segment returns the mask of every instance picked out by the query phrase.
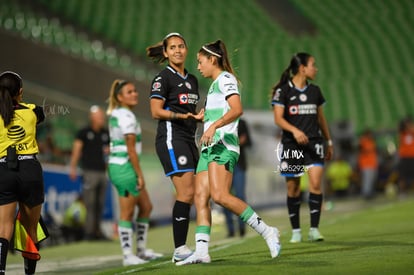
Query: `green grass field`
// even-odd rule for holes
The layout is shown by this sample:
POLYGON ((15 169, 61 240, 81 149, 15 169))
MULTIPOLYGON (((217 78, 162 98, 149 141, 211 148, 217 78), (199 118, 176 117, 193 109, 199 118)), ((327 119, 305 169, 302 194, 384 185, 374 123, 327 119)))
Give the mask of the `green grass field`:
MULTIPOLYGON (((360 200, 349 200, 335 203, 332 209, 323 211, 320 228, 325 237, 325 241, 317 243, 304 242, 297 244, 289 244, 290 228, 285 208, 265 211, 259 211, 263 219, 269 224, 277 226, 281 232, 282 252, 279 258, 271 259, 266 245, 263 239, 250 230, 245 238, 237 238, 227 239, 224 224, 214 224, 211 240, 210 253, 213 263, 178 267, 171 263, 170 259, 173 245, 170 226, 157 227, 150 230, 149 234, 148 247, 165 254, 164 258, 142 265, 131 267, 122 267, 119 241, 95 242, 82 242, 45 248, 41 250, 42 258, 38 265, 38 274, 207 274, 374 274, 414 274, 414 198, 410 197, 405 199, 393 200, 382 198, 367 202, 360 200)), ((9 255, 6 274, 23 274, 23 263, 20 255, 9 255)), ((307 205, 303 205, 301 221, 303 234, 305 238, 309 227, 309 217, 307 205)), ((189 245, 194 248, 194 224, 192 224, 189 239, 189 245)))

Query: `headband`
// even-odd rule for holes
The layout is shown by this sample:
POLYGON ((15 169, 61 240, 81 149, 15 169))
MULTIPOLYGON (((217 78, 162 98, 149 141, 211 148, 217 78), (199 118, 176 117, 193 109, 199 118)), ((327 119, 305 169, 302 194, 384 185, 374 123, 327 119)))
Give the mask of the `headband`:
POLYGON ((23 85, 21 76, 18 74, 12 71, 4 71, 4 72, 0 74, 0 77, 3 77, 5 75, 10 74, 14 76, 18 79, 20 87, 21 89, 23 85))
POLYGON ((202 46, 202 49, 211 54, 219 58, 220 58, 222 57, 223 56, 210 50, 205 46, 202 46))
POLYGON ((117 94, 119 93, 123 86, 127 84, 129 82, 125 80, 122 80, 116 83, 118 84, 115 85, 115 89, 114 93, 117 94))
POLYGON ((184 40, 183 36, 179 33, 177 32, 172 32, 168 34, 164 37, 163 41, 164 40, 165 40, 173 36, 177 36, 183 39, 184 40))

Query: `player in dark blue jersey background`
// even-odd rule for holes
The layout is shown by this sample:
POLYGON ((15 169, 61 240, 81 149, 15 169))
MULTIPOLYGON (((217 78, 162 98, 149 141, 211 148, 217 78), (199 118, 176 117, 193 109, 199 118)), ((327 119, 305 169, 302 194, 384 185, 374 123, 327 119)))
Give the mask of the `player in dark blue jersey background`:
POLYGON ((190 215, 190 208, 193 203, 195 180, 194 174, 199 157, 199 153, 195 141, 195 134, 197 126, 197 121, 203 120, 203 111, 197 114, 196 109, 199 98, 198 83, 197 78, 185 70, 185 62, 188 52, 187 45, 180 33, 170 33, 159 43, 147 48, 147 55, 160 64, 168 61, 166 68, 156 75, 151 85, 150 104, 152 117, 158 120, 158 125, 156 139, 156 150, 166 175, 170 177, 176 190, 176 199, 172 213, 173 235, 175 248, 172 260, 174 262, 180 261, 188 257, 192 252, 186 245, 190 215))
POLYGON ((287 203, 289 216, 292 229, 292 237, 290 242, 295 243, 302 241, 299 215, 301 202, 300 191, 300 178, 304 173, 308 173, 309 179, 309 204, 311 225, 308 236, 309 241, 322 241, 324 238, 318 230, 323 199, 321 184, 324 160, 329 160, 333 154, 333 146, 328 127, 323 111, 324 98, 319 87, 308 82, 314 79, 318 71, 315 62, 315 58, 307 53, 298 53, 293 56, 288 67, 283 73, 279 82, 273 89, 272 102, 275 122, 283 131, 279 158, 280 162, 278 169, 286 178, 287 186, 287 203), (324 137, 328 141, 325 149, 324 137))

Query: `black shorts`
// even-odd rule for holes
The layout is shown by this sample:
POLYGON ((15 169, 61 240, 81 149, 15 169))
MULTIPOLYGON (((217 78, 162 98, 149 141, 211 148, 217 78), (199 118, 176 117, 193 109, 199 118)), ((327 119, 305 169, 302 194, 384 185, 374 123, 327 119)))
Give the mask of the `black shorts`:
POLYGON ((5 162, 0 162, 0 206, 14 202, 21 202, 31 207, 44 203, 44 187, 42 167, 37 159, 19 160, 19 166, 17 170, 9 170, 5 162))
POLYGON ((199 158, 199 152, 194 142, 190 142, 178 139, 174 139, 170 142, 162 141, 160 140, 156 142, 156 151, 159 158, 164 169, 166 176, 170 176, 174 174, 188 172, 195 172, 199 158))
POLYGON ((278 166, 278 172, 280 172, 282 176, 289 177, 299 177, 305 173, 309 167, 317 165, 322 166, 324 165, 324 144, 322 138, 315 139, 311 139, 308 144, 304 145, 300 145, 295 142, 287 142, 282 144, 278 148, 277 152, 280 163, 278 166))

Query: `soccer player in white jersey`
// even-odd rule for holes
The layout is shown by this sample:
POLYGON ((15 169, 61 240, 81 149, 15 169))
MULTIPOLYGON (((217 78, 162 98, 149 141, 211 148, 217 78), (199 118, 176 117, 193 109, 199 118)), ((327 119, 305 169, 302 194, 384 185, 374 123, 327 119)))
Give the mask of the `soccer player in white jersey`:
POLYGON ((308 236, 309 241, 323 241, 324 237, 320 233, 318 228, 320 219, 323 196, 321 188, 324 160, 329 160, 333 154, 333 146, 328 127, 323 111, 325 100, 319 87, 307 82, 315 78, 317 71, 314 57, 307 53, 298 53, 293 56, 288 67, 283 73, 279 82, 273 89, 272 103, 275 123, 283 130, 279 169, 282 176, 286 176, 287 188, 287 204, 290 222, 292 227, 292 234, 291 243, 301 242, 302 238, 299 218, 301 201, 300 192, 300 176, 307 172, 309 177, 309 190, 310 230, 308 236), (327 150, 324 154, 324 137, 327 141, 327 150))
POLYGON ((268 226, 248 204, 231 194, 232 173, 239 156, 238 121, 243 112, 238 87, 238 81, 229 62, 226 48, 221 40, 202 46, 197 56, 198 62, 198 69, 203 76, 213 80, 208 92, 204 114, 204 132, 200 140, 202 146, 201 153, 196 172, 196 184, 195 203, 197 211, 196 244, 196 250, 192 255, 183 261, 175 263, 181 265, 212 262, 208 250, 208 245, 210 240, 211 222, 211 214, 209 202, 210 198, 216 203, 228 209, 238 216, 264 238, 270 250, 272 258, 278 257, 280 251, 279 232, 277 228, 268 226))
POLYGON ((119 197, 120 212, 118 226, 119 237, 123 254, 123 265, 126 266, 145 263, 150 260, 163 256, 146 248, 147 236, 150 214, 152 210, 152 205, 145 184, 144 176, 140 165, 139 156, 141 152, 141 130, 140 125, 132 110, 138 103, 138 94, 134 84, 128 81, 120 80, 115 80, 111 87, 107 112, 109 116, 110 147, 109 164, 108 171, 111 182, 117 190, 119 197), (136 238, 136 254, 132 250, 133 222, 134 210, 137 205, 139 209, 136 221, 137 240, 136 238))

